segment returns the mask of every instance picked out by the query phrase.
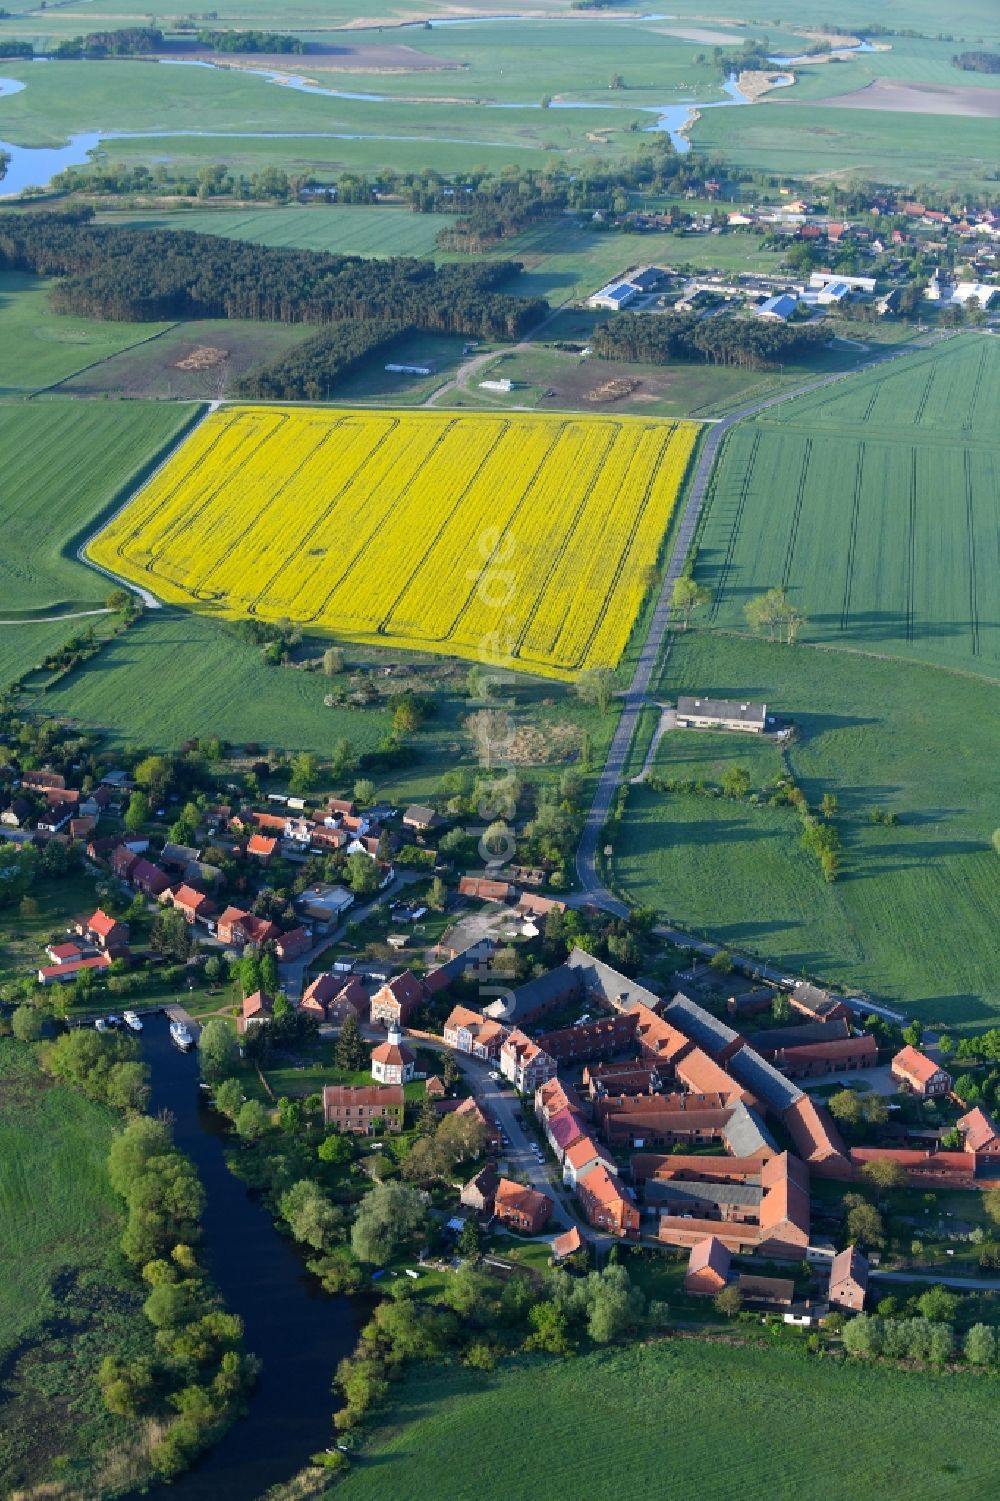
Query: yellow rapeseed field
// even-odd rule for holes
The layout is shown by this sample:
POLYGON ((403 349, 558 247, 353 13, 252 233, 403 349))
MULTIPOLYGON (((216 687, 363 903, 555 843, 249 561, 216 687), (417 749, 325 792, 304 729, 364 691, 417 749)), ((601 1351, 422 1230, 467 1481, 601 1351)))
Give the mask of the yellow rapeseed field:
POLYGON ((282 618, 361 642, 389 643, 476 659, 508 658, 512 666, 561 678, 618 662, 640 607, 697 438, 695 424, 599 416, 298 409, 235 407, 215 411, 88 548, 94 561, 171 602, 235 617, 282 618))

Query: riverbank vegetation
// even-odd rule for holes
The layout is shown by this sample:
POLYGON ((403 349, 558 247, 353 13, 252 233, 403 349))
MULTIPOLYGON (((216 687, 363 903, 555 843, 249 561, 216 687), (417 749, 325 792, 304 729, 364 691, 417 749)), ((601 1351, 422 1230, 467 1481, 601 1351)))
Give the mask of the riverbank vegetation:
POLYGON ((232 1422, 257 1367, 242 1349, 242 1323, 225 1311, 198 1263, 202 1191, 193 1164, 172 1145, 169 1125, 139 1113, 148 1101, 147 1072, 128 1038, 77 1030, 35 1046, 0 1036, 0 1251, 5 1269, 0 1306, 0 1354, 6 1381, 0 1400, 0 1487, 71 1483, 74 1496, 113 1497, 184 1468, 232 1422))

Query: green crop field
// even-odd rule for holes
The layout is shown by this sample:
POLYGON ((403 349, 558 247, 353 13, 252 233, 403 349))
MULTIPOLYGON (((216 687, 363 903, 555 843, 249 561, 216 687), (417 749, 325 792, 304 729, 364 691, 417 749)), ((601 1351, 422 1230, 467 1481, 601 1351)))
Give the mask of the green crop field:
POLYGON ((170 325, 152 324, 109 323, 54 314, 47 305, 51 282, 18 272, 0 272, 0 396, 28 394, 52 385, 127 348, 152 337, 170 325))
MULTIPOLYGON (((62 609, 101 605, 111 585, 98 574, 75 559, 74 547, 100 515, 129 493, 161 451, 177 438, 197 410, 189 406, 132 403, 116 405, 55 400, 29 404, 0 405, 0 529, 4 540, 0 553, 0 613, 6 618, 36 616, 62 609)), ((0 634, 23 628, 0 624, 0 634)))
POLYGON ((416 1373, 393 1398, 384 1432, 343 1482, 328 1493, 332 1501, 381 1501, 387 1493, 459 1501, 502 1495, 510 1501, 567 1501, 691 1495, 702 1501, 792 1501, 870 1497, 874 1501, 969 1501, 992 1490, 998 1468, 989 1428, 981 1419, 995 1389, 990 1379, 963 1374, 930 1375, 810 1359, 795 1351, 681 1340, 563 1360, 520 1362, 484 1379, 454 1370, 416 1373), (511 1464, 512 1434, 527 1462, 511 1464))
POLYGON ((0 1492, 11 1497, 19 1487, 51 1479, 53 1461, 62 1456, 62 1478, 70 1469, 82 1495, 92 1475, 109 1478, 136 1426, 104 1412, 95 1371, 104 1353, 136 1354, 140 1302, 123 1271, 117 1245, 122 1212, 107 1178, 106 1159, 113 1123, 112 1114, 66 1086, 51 1087, 39 1072, 29 1047, 0 1038, 0 1361, 5 1376, 0 1396, 0 1492))
MULTIPOLYGON (((1000 800, 994 770, 1000 734, 1000 687, 932 667, 861 658, 851 653, 781 645, 701 631, 678 635, 659 694, 673 701, 679 692, 765 700, 773 713, 796 724, 800 738, 788 749, 788 762, 814 809, 826 791, 840 800, 835 822, 843 843, 843 874, 830 885, 800 846, 801 827, 792 810, 633 787, 612 866, 615 880, 635 902, 649 903, 672 922, 777 964, 883 999, 925 1019, 971 1029, 994 1024, 1000 1016, 1000 974, 995 937, 1000 927, 1000 862, 989 841, 1000 820, 1000 800), (898 824, 887 828, 870 821, 873 808, 897 814, 898 824)), ((738 737, 675 731, 660 742, 655 769, 664 778, 718 782, 727 763, 745 766, 757 788, 774 780, 780 766, 776 749, 738 737)))
POLYGON ((743 606, 753 595, 782 584, 809 619, 803 637, 953 667, 1000 680, 1000 618, 996 609, 1000 578, 1000 449, 994 419, 1000 397, 1000 345, 974 334, 901 358, 896 364, 807 395, 734 430, 727 441, 700 538, 696 574, 714 593, 709 623, 731 629, 745 629, 743 606))
POLYGON ((437 234, 451 223, 449 216, 415 214, 405 208, 377 205, 350 206, 319 204, 243 209, 194 208, 160 213, 114 213, 101 216, 101 221, 111 224, 129 223, 140 227, 191 230, 274 246, 291 246, 318 251, 376 257, 433 255, 437 234))

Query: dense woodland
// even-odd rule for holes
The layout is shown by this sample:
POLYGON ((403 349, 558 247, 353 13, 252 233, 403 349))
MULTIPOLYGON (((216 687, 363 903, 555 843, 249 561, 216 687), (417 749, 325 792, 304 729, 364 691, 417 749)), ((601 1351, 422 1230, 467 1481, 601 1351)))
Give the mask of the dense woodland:
POLYGON ((669 314, 653 317, 624 313, 595 329, 591 342, 594 355, 606 359, 656 364, 695 359, 752 369, 765 369, 803 355, 829 340, 829 330, 818 325, 788 324, 741 317, 715 317, 703 319, 696 314, 669 314))
POLYGON ((395 321, 378 320, 364 323, 339 323, 325 329, 268 365, 251 370, 238 382, 237 395, 251 399, 294 400, 318 400, 329 399, 339 379, 360 365, 378 350, 387 354, 392 345, 412 330, 412 326, 395 321))
POLYGON ((299 38, 288 34, 257 30, 230 31, 200 30, 197 34, 197 40, 202 45, 222 53, 283 54, 302 54, 307 50, 305 42, 299 38))
POLYGON ((373 262, 358 257, 260 245, 190 232, 93 225, 89 211, 70 213, 3 214, 0 218, 0 267, 61 278, 51 297, 56 311, 114 321, 162 321, 174 319, 219 318, 318 324, 399 320, 420 329, 493 337, 519 337, 542 318, 549 308, 543 299, 518 298, 498 289, 522 270, 518 262, 500 261, 473 266, 452 265, 436 268, 432 262, 400 257, 373 262))

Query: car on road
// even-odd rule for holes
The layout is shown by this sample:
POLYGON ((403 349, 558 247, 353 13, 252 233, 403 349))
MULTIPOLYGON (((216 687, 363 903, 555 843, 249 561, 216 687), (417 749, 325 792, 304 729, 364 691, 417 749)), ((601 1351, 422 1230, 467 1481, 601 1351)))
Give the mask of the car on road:
POLYGON ((501 1074, 495 1070, 490 1070, 488 1076, 491 1081, 498 1082, 502 1078, 501 1074))

